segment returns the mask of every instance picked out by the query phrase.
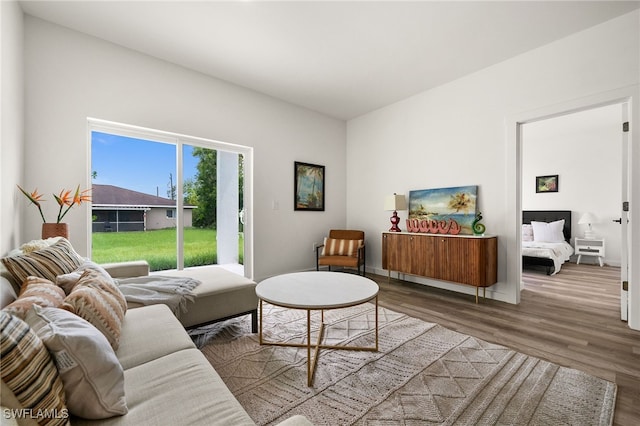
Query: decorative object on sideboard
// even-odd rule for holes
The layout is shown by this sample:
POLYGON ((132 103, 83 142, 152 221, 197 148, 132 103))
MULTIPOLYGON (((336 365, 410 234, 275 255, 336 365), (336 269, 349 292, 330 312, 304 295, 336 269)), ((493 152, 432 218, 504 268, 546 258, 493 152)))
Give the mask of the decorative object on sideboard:
POLYGON ((325 211, 325 166, 306 163, 295 161, 294 166, 294 210, 317 211, 325 211))
POLYGON ((52 223, 46 221, 45 217, 42 210, 41 202, 46 200, 42 198, 44 194, 39 194, 36 188, 32 193, 26 191, 18 185, 21 192, 28 198, 30 202, 36 206, 43 221, 42 230, 42 239, 60 236, 68 239, 68 224, 60 222, 74 205, 80 205, 84 202, 91 202, 90 195, 88 195, 89 189, 81 191, 79 184, 73 196, 71 190, 62 189, 59 195, 53 194, 54 197, 59 206, 56 222, 52 223))
POLYGON ((595 236, 592 230, 592 226, 591 225, 598 222, 597 218, 590 212, 587 212, 583 214, 578 223, 581 225, 585 225, 584 224, 588 225, 587 229, 585 232, 584 237, 588 239, 594 238, 595 236))
POLYGON ((435 221, 437 220, 429 220, 407 219, 406 221, 408 232, 419 233, 441 234, 458 235, 461 229, 460 225, 454 219, 435 221))
POLYGON ((390 221, 392 225, 389 231, 392 232, 402 232, 398 224, 400 220, 397 213, 397 210, 407 210, 406 199, 404 195, 399 195, 395 193, 394 194, 385 198, 384 209, 386 211, 393 211, 390 221))
POLYGON ((472 228, 475 235, 484 235, 486 228, 484 224, 483 224, 479 222, 483 219, 481 211, 480 213, 479 211, 476 215, 475 219, 472 224, 472 228))
POLYGON ((559 186, 559 175, 549 175, 545 176, 536 176, 536 193, 558 192, 559 186))
POLYGON ((408 226, 411 232, 439 233, 456 235, 460 234, 473 235, 473 222, 476 218, 477 208, 477 186, 470 186, 428 189, 410 191, 409 200, 409 217, 408 226))

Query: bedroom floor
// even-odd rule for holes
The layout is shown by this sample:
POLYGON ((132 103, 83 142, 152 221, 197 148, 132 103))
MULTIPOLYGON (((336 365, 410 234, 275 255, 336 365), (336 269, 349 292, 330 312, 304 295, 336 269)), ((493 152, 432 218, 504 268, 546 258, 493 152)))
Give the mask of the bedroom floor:
POLYGON ((366 274, 380 285, 379 305, 428 321, 436 322, 442 326, 514 349, 565 366, 578 369, 616 383, 618 388, 614 425, 636 425, 640 419, 640 332, 629 329, 619 316, 619 268, 584 264, 565 263, 559 273, 548 277, 543 270, 525 270, 522 277, 526 287, 521 294, 521 304, 514 305, 487 299, 476 305, 472 296, 392 279, 389 283, 386 276, 366 274))

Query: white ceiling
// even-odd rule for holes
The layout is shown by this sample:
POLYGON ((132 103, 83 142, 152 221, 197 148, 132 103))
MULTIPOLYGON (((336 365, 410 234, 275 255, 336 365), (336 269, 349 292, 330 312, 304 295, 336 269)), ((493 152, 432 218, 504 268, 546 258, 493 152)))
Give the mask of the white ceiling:
POLYGON ((334 117, 347 120, 502 61, 628 12, 640 6, 639 1, 513 1, 507 2, 475 1, 469 2, 405 1, 299 1, 277 2, 255 1, 20 1, 21 6, 26 13, 272 96, 334 117))

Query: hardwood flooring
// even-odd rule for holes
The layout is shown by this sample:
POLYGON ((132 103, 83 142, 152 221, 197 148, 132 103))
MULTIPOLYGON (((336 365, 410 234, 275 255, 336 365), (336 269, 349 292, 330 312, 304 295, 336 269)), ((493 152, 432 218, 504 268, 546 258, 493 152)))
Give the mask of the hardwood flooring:
POLYGON ((557 275, 547 277, 543 270, 525 270, 522 277, 526 287, 521 294, 521 304, 515 305, 487 299, 475 305, 473 296, 393 279, 389 282, 386 276, 367 274, 380 285, 379 305, 467 334, 517 350, 567 367, 574 368, 616 383, 618 387, 614 421, 615 425, 640 425, 640 331, 631 330, 619 316, 619 268, 567 263, 557 275))

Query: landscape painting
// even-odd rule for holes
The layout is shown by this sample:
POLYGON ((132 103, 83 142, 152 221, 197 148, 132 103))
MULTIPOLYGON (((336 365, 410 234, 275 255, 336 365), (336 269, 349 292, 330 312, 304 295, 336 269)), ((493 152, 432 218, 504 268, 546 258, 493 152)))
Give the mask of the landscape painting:
POLYGON ((409 191, 409 219, 442 221, 455 220, 461 228, 460 234, 473 234, 472 225, 477 212, 477 186, 464 186, 462 187, 457 187, 417 190, 409 191))

